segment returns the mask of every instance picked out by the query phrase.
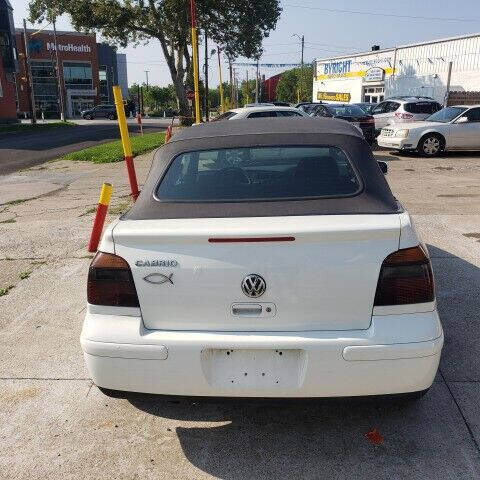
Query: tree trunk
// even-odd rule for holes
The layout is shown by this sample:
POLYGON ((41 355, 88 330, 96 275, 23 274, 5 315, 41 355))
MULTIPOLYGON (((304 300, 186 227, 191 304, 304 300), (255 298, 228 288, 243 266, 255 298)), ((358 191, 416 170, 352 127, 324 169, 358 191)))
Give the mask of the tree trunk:
POLYGON ((183 52, 178 52, 178 54, 180 61, 176 67, 175 62, 175 57, 174 53, 175 51, 173 48, 173 54, 168 49, 166 39, 162 36, 158 37, 169 69, 175 92, 180 116, 187 117, 191 117, 192 115, 191 109, 188 101, 186 95, 184 80, 183 58, 183 52))

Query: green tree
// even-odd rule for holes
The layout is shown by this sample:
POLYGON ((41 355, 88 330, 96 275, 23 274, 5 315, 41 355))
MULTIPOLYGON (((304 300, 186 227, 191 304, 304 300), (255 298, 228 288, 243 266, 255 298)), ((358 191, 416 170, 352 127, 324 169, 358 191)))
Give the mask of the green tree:
MULTIPOLYGON (((56 15, 65 13, 69 15, 73 26, 79 30, 100 32, 103 37, 120 45, 147 43, 150 39, 157 39, 160 43, 162 51, 168 66, 174 87, 179 109, 182 115, 189 115, 190 110, 186 95, 185 83, 187 74, 191 69, 189 0, 29 0, 30 21, 44 21, 54 10, 56 15)), ((198 29, 207 29, 210 40, 219 45, 228 58, 233 59, 239 56, 258 58, 262 51, 262 41, 276 25, 281 12, 280 0, 197 0, 198 29)))
POLYGON ((303 76, 301 68, 295 68, 287 71, 282 74, 277 85, 276 94, 277 100, 296 104, 299 97, 301 102, 307 101, 311 101, 312 96, 313 74, 313 68, 309 65, 303 67, 303 76))
MULTIPOLYGON (((148 85, 148 89, 145 83, 142 86, 144 108, 150 113, 157 110, 170 112, 176 110, 176 102, 175 91, 173 85, 170 85, 163 87, 152 85, 148 85)), ((136 99, 137 99, 139 86, 137 84, 133 84, 129 89, 130 97, 136 99)))

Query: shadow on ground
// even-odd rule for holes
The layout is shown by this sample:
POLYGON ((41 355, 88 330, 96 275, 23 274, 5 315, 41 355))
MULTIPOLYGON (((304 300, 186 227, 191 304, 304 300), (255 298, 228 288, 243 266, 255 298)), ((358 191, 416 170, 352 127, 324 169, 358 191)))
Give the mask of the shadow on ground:
MULTIPOLYGON (((479 453, 449 388, 440 373, 427 396, 412 402, 398 397, 308 400, 275 400, 199 399, 133 394, 122 394, 133 406, 149 414, 184 422, 195 422, 191 427, 177 426, 175 430, 186 458, 196 467, 212 476, 229 480, 294 478, 357 479, 480 479, 479 453), (365 434, 377 429, 383 440, 376 445, 365 434)), ((445 329, 447 345, 442 365, 447 381, 456 379, 460 368, 467 377, 478 378, 478 367, 480 326, 468 324, 468 320, 480 310, 480 269, 468 262, 434 246, 429 245, 438 285, 438 303, 445 329), (465 295, 471 298, 465 303, 465 295)))

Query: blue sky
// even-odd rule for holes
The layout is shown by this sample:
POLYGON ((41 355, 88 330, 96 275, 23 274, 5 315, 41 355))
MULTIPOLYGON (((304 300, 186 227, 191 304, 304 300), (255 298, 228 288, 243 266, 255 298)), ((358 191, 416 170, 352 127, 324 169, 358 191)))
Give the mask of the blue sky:
MULTIPOLYGON (((448 0, 398 0, 394 2, 382 0, 337 0, 333 2, 324 2, 312 0, 282 0, 283 11, 276 28, 264 42, 264 55, 260 62, 271 63, 291 63, 300 61, 300 40, 292 34, 305 35, 305 61, 309 62, 316 58, 321 58, 367 50, 374 44, 387 47, 471 33, 480 33, 480 2, 476 0, 463 0, 459 3, 448 0)), ((148 45, 135 48, 129 47, 124 50, 127 54, 129 83, 145 81, 145 70, 149 70, 149 83, 163 85, 170 82, 170 76, 157 41, 151 41, 148 45)), ((21 26, 22 18, 27 15, 28 0, 13 0, 14 16, 17 28, 21 26)), ((218 75, 215 56, 212 60, 209 81, 212 86, 218 83, 218 75)), ((67 17, 59 19, 57 28, 66 30, 71 28, 67 17)), ((283 69, 263 68, 262 73, 268 77, 277 73, 283 69)), ((245 78, 247 67, 238 67, 238 78, 245 78)), ((253 76, 254 70, 250 67, 249 76, 253 76)), ((224 79, 228 73, 224 67, 224 79)))

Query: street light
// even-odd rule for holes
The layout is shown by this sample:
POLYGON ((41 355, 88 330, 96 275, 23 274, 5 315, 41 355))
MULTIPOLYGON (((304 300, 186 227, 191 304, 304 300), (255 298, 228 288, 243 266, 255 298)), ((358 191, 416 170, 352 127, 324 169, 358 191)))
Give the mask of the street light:
POLYGON ((297 34, 293 34, 292 37, 294 36, 298 37, 301 41, 301 71, 300 86, 299 90, 300 92, 300 96, 303 100, 303 92, 304 64, 304 35, 301 36, 297 34))

